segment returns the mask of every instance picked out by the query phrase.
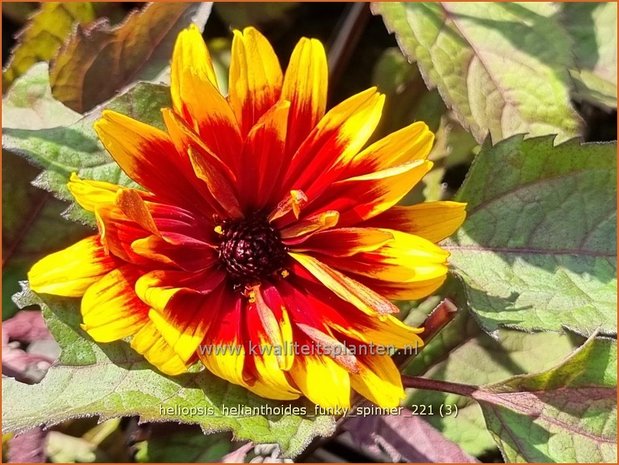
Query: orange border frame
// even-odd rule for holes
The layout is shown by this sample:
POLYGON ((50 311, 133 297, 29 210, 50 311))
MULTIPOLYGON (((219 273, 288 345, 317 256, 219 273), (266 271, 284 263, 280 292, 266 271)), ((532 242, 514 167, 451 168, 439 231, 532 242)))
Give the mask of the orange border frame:
MULTIPOLYGON (((575 0, 564 0, 555 3, 617 3, 617 1, 575 0)), ((153 2, 162 3, 189 3, 193 0, 176 0, 172 1, 158 0, 152 0, 153 2)), ((2 13, 2 3, 24 3, 29 0, 12 0, 10 1, 0 0, 0 16, 2 13)), ((508 2, 511 0, 498 0, 494 2, 488 1, 481 1, 477 3, 497 3, 508 2)), ((306 0, 301 3, 321 3, 325 0, 306 0)), ((234 0, 217 0, 221 3, 242 3, 234 0)), ((111 3, 115 0, 96 0, 96 3, 111 3)), ((341 0, 337 3, 358 3, 353 0, 341 0)), ((283 3, 287 0, 274 0, 270 2, 261 2, 264 3, 283 3)), ((80 0, 65 0, 66 3, 74 3, 80 0)), ((459 3, 470 1, 468 0, 450 0, 459 3)), ((245 2, 257 3, 261 0, 247 0, 245 2)), ((42 0, 38 3, 48 3, 53 0, 42 0)), ((534 2, 537 0, 521 0, 524 2, 534 2)), ((421 0, 407 0, 407 2, 418 2, 421 0)), ((143 0, 138 0, 138 3, 148 3, 143 0)), ((375 0, 378 2, 385 2, 389 0, 375 0)), ((619 302, 618 304, 618 323, 619 321, 619 302)), ((619 192, 617 198, 617 204, 619 204, 619 192)), ((0 203, 0 215, 3 210, 0 203)), ((422 465, 433 465, 429 463, 422 463, 422 465)), ((0 22, 0 32, 2 32, 2 25, 0 22)), ((0 289, 0 299, 2 296, 2 289, 0 289)), ((0 202, 2 199, 2 194, 0 191, 0 202)), ((0 127, 0 137, 2 134, 1 125, 0 127)), ((0 404, 0 412, 2 409, 3 404, 0 404)), ((0 455, 0 463, 3 463, 2 458, 0 455)), ((383 464, 387 465, 392 462, 386 462, 383 464)), ((0 154, 0 164, 2 161, 2 157, 0 154)), ((2 175, 0 172, 0 182, 2 179, 2 175)), ((0 226, 3 220, 0 217, 0 226)), ((2 233, 0 230, 0 238, 2 238, 2 233)), ((619 231, 616 238, 619 239, 619 231)), ((619 133, 619 122, 617 128, 619 133)), ((0 257, 3 255, 0 250, 0 257)), ((618 402, 619 400, 619 390, 618 392, 618 402)), ((0 402, 2 399, 0 392, 0 402)), ((619 441, 619 431, 618 433, 618 443, 619 441)), ((0 113, 0 122, 2 118, 0 113)), ((0 90, 2 85, 0 82, 0 90)), ((0 347, 0 355, 2 350, 0 347)), ((619 155, 619 148, 617 154, 619 155)))

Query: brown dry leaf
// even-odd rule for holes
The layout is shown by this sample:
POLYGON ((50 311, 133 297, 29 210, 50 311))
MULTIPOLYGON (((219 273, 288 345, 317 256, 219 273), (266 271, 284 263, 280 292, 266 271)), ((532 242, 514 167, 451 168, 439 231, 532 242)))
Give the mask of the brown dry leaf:
POLYGON ((175 39, 179 32, 194 21, 202 28, 210 12, 211 3, 154 3, 148 5, 141 10, 131 13, 122 24, 112 27, 106 19, 101 19, 87 27, 79 27, 59 52, 50 68, 50 80, 54 97, 76 111, 83 113, 115 95, 118 91, 134 81, 155 79, 169 64, 175 39))
POLYGON ((85 24, 95 19, 95 13, 91 4, 87 2, 69 3, 53 3, 43 3, 38 11, 31 16, 26 26, 17 35, 18 43, 12 53, 8 64, 3 73, 3 89, 6 91, 13 80, 23 74, 36 62, 51 60, 71 32, 75 23, 85 24))

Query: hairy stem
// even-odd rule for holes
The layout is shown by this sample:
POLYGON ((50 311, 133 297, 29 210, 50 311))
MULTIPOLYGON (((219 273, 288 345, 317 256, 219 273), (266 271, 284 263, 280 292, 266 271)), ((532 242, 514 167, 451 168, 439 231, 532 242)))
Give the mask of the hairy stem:
POLYGON ((450 393, 470 397, 478 390, 477 386, 444 381, 412 376, 402 375, 403 386, 407 388, 412 388, 450 393))

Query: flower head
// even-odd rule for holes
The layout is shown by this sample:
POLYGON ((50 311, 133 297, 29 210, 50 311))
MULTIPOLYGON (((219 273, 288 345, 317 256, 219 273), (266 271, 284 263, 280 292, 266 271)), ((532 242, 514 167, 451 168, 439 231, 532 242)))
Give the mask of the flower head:
POLYGON ((365 147, 381 116, 384 98, 375 88, 358 93, 326 112, 327 62, 321 42, 304 38, 296 45, 285 73, 268 41, 254 28, 234 32, 228 96, 221 95, 208 51, 197 28, 191 27, 179 34, 172 58, 171 75, 172 108, 162 109, 166 132, 108 110, 94 126, 102 142, 118 164, 143 189, 133 189, 72 176, 68 186, 79 204, 96 216, 99 232, 36 263, 28 275, 34 291, 81 298, 82 327, 95 341, 106 342, 129 338, 132 347, 165 374, 178 375, 198 360, 214 374, 270 399, 294 399, 303 395, 323 407, 349 406, 351 388, 381 406, 396 406, 404 395, 399 373, 388 353, 375 350, 379 345, 400 348, 421 345, 420 329, 407 326, 392 315, 398 311, 390 299, 419 299, 435 291, 446 278, 448 253, 434 244, 452 233, 464 221, 464 203, 431 202, 413 206, 394 206, 430 170, 432 163, 426 159, 433 143, 433 134, 419 121, 365 147))

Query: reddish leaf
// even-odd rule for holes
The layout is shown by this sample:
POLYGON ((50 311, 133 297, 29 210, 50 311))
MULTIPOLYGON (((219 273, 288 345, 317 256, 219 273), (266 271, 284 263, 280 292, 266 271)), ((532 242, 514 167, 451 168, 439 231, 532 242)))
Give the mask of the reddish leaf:
POLYGON ((446 392, 471 397, 480 404, 488 427, 507 462, 575 462, 579 461, 616 463, 617 457, 616 389, 617 381, 617 348, 615 339, 598 338, 595 333, 580 347, 561 363, 555 367, 538 373, 515 376, 498 383, 482 386, 475 386, 417 377, 402 376, 405 387, 446 392))
POLYGON ((5 376, 13 377, 22 382, 35 383, 41 380, 49 367, 57 357, 59 348, 49 332, 39 311, 21 311, 3 323, 2 334, 2 371, 5 376))
POLYGON ((153 3, 147 5, 143 10, 133 13, 119 26, 111 27, 107 20, 102 19, 86 27, 79 26, 69 40, 61 49, 55 59, 50 70, 50 78, 53 95, 72 109, 82 113, 113 96, 129 84, 138 80, 153 80, 168 66, 177 34, 194 21, 203 27, 210 12, 211 3, 153 3))
POLYGON ((403 410, 400 416, 378 416, 356 417, 350 419, 344 423, 344 428, 349 431, 354 441, 361 447, 367 448, 370 453, 382 455, 386 453, 392 462, 429 462, 470 463, 478 461, 465 452, 455 443, 447 439, 436 429, 420 417, 407 410, 403 410))
POLYGON ((11 438, 8 445, 8 462, 13 463, 44 463, 46 459, 44 450, 46 433, 41 427, 37 427, 11 438))

